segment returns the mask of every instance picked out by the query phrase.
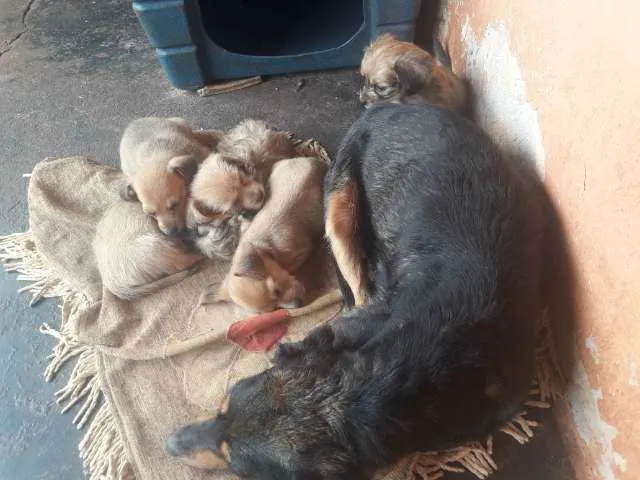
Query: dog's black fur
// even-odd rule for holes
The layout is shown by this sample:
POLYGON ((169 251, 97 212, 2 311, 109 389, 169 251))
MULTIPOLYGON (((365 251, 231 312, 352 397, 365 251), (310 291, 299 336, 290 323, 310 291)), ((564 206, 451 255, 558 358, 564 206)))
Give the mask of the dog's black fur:
MULTIPOLYGON (((281 345, 273 368, 235 384, 230 394, 228 410, 209 421, 185 426, 169 440, 169 451, 183 457, 198 449, 207 449, 217 454, 223 442, 229 467, 237 474, 248 479, 358 480, 371 478, 373 472, 412 452, 448 448, 466 440, 481 439, 507 421, 520 407, 531 385, 536 322, 544 302, 541 283, 545 222, 545 194, 536 174, 503 158, 480 129, 457 114, 433 106, 379 105, 367 110, 347 134, 326 179, 325 199, 330 210, 333 196, 353 181, 357 187, 359 244, 346 247, 363 249, 369 278, 367 300, 328 325, 314 330, 301 343, 281 345)), ((349 295, 346 281, 340 283, 349 295)))

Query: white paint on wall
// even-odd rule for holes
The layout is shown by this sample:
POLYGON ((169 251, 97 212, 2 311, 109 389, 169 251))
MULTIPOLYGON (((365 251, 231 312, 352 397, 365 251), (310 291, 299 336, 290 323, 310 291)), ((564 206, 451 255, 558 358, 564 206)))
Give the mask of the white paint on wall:
POLYGON ((637 367, 637 363, 634 361, 630 361, 629 364, 629 378, 628 382, 630 386, 637 387, 639 386, 637 367))
POLYGON ((503 150, 533 163, 540 175, 544 177, 544 164, 545 154, 536 111, 527 100, 526 86, 517 58, 511 51, 507 31, 503 25, 486 27, 484 36, 478 40, 471 28, 467 17, 461 32, 464 47, 465 73, 474 97, 474 110, 478 123, 484 128, 503 150))
POLYGON ((590 383, 583 362, 578 362, 573 380, 567 392, 567 397, 577 431, 582 441, 590 445, 597 443, 600 456, 598 467, 598 474, 602 480, 616 480, 615 470, 626 471, 626 459, 613 449, 613 441, 619 433, 617 429, 603 420, 599 411, 598 402, 603 399, 603 393, 601 388, 593 389, 590 383))
POLYGON ((593 336, 589 336, 586 340, 585 345, 586 347, 589 351, 595 363, 599 365, 600 361, 599 351, 594 339, 593 336))

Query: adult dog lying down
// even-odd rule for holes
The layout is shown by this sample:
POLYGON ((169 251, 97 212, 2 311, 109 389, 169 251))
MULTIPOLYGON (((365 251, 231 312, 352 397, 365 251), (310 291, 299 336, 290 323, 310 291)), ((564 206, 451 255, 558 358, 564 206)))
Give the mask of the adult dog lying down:
POLYGON ((543 303, 541 284, 545 194, 537 176, 501 157, 485 134, 474 124, 437 106, 381 105, 368 109, 349 131, 325 180, 326 227, 343 280, 342 289, 359 304, 330 324, 314 330, 301 343, 281 345, 273 368, 235 384, 217 417, 182 427, 169 438, 167 450, 193 464, 207 468, 224 467, 248 479, 370 479, 375 471, 412 452, 443 449, 471 439, 481 439, 508 421, 519 409, 529 389, 533 370, 535 325, 543 303))

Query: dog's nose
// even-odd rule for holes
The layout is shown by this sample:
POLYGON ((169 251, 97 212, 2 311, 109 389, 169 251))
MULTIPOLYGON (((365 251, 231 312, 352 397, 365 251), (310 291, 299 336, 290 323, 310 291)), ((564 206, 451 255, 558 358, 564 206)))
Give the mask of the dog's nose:
POLYGON ((182 230, 178 227, 170 227, 165 230, 165 233, 168 235, 176 235, 180 233, 181 231, 182 230))
POLYGON ((260 189, 258 189, 255 195, 257 204, 261 204, 263 203, 265 198, 265 194, 264 190, 260 189))
POLYGON ((302 307, 303 303, 302 299, 300 298, 294 298, 291 303, 292 307, 294 308, 298 308, 302 307))

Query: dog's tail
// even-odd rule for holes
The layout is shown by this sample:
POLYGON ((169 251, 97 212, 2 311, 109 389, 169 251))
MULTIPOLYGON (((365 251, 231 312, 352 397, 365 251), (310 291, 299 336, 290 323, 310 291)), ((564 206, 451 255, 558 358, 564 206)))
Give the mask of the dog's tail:
POLYGON ((452 71, 452 63, 451 58, 448 52, 436 36, 434 36, 433 41, 433 50, 436 61, 441 65, 452 71))
POLYGON ((179 282, 194 273, 204 258, 187 250, 179 240, 154 233, 139 236, 128 244, 125 251, 107 255, 102 253, 97 255, 98 262, 103 284, 112 293, 123 300, 133 300, 179 282))
POLYGON ((135 285, 129 285, 121 284, 109 290, 118 297, 124 300, 131 301, 148 295, 162 289, 178 283, 198 271, 202 264, 202 260, 193 266, 185 270, 166 276, 154 281, 145 284, 135 285))

